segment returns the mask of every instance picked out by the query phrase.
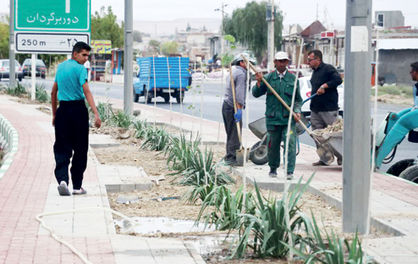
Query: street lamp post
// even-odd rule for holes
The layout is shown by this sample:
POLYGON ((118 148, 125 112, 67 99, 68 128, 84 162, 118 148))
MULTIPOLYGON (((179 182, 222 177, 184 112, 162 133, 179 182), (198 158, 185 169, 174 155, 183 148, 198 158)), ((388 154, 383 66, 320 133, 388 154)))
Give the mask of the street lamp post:
POLYGON ((267 40, 267 67, 268 71, 271 71, 274 67, 273 63, 274 53, 274 48, 275 50, 274 43, 274 27, 275 13, 274 0, 271 0, 271 2, 267 4, 266 16, 266 20, 268 25, 268 30, 267 35, 268 33, 267 40))
MULTIPOLYGON (((220 37, 221 45, 221 50, 220 52, 221 56, 223 55, 224 51, 224 42, 223 38, 224 34, 224 9, 227 5, 222 2, 221 7, 222 8, 217 8, 213 10, 216 11, 221 11, 222 20, 221 21, 221 39, 220 37)), ((222 56, 221 59, 222 61, 222 56)))

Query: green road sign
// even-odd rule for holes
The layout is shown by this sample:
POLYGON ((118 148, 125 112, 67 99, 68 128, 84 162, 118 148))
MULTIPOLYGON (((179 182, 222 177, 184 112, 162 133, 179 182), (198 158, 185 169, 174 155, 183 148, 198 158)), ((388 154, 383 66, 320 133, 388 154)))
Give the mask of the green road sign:
POLYGON ((90 32, 90 0, 15 0, 15 31, 26 31, 49 32, 90 32))
POLYGON ((15 30, 14 34, 15 40, 15 51, 18 53, 71 53, 73 45, 78 41, 90 42, 90 28, 91 22, 90 18, 91 0, 14 0, 15 8, 15 30))

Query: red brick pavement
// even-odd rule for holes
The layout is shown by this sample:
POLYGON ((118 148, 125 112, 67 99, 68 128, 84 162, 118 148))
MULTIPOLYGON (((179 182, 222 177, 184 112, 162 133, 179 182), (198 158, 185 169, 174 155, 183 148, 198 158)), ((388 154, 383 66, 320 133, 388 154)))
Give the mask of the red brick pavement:
MULTIPOLYGON (((38 125, 38 122, 50 122, 50 118, 46 115, 26 115, 16 109, 27 109, 28 106, 8 101, 0 104, 0 113, 8 119, 17 131, 19 136, 18 150, 14 157, 13 163, 0 181, 0 263, 82 263, 70 250, 47 235, 38 235, 39 223, 35 220, 35 216, 43 212, 47 197, 50 184, 56 182, 53 175, 54 163, 52 148, 54 139, 53 133, 49 133, 38 125)), ((113 252, 109 239, 79 238, 65 238, 82 252, 86 254, 93 263, 115 263, 113 252)), ((86 175, 86 180, 90 182, 98 181, 94 167, 89 166, 86 175)))

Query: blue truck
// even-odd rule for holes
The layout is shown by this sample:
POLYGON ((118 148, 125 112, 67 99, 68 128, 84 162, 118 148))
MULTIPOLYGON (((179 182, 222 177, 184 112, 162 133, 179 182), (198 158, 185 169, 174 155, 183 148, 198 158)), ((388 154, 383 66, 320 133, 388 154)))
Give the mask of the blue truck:
POLYGON ((150 103, 152 98, 157 97, 163 97, 166 104, 170 101, 170 97, 176 98, 177 103, 182 103, 186 92, 191 84, 192 80, 191 74, 189 70, 189 58, 185 57, 141 57, 136 59, 139 66, 139 71, 133 85, 134 95, 134 101, 138 102, 140 96, 145 96, 145 103, 150 103))

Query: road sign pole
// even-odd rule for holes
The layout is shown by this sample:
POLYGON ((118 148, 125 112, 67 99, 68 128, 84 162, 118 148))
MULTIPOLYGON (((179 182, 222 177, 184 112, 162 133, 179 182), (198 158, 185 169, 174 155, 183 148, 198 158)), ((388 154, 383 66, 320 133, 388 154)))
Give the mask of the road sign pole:
POLYGON ((9 18, 10 16, 9 29, 9 34, 10 32, 9 39, 9 87, 11 88, 16 86, 15 70, 15 66, 14 37, 14 26, 13 28, 14 22, 14 0, 10 0, 10 11, 9 18))
POLYGON ((31 100, 33 101, 35 100, 36 90, 36 54, 34 53, 32 53, 31 60, 31 81, 32 79, 31 86, 31 100))
POLYGON ((125 0, 125 32, 124 37, 125 35, 124 42, 124 112, 128 115, 132 115, 133 111, 133 67, 132 63, 133 59, 133 7, 132 0, 125 0))
POLYGON ((344 130, 343 138, 344 142, 343 157, 343 232, 358 232, 366 235, 369 231, 369 221, 370 171, 371 136, 370 123, 370 85, 371 69, 370 65, 371 57, 371 22, 372 0, 346 0, 346 12, 345 69, 344 110, 344 130))

